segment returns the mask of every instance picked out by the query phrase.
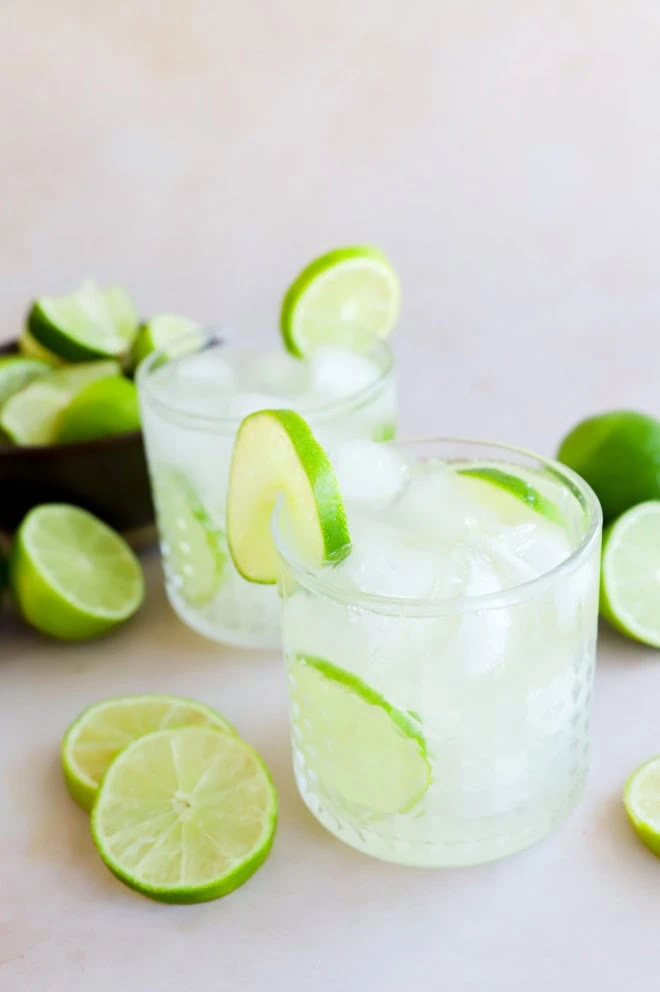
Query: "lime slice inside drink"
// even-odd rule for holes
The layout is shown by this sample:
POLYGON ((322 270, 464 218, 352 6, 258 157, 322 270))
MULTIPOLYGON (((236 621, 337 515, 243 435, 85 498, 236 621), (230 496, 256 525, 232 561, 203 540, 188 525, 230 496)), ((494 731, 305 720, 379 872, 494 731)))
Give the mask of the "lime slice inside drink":
POLYGON ((110 764, 123 748, 139 737, 155 731, 194 725, 205 726, 229 733, 234 732, 230 724, 216 710, 194 701, 169 695, 143 694, 106 699, 85 709, 69 727, 62 742, 61 757, 66 783, 73 798, 87 811, 92 808, 100 784, 110 764))
POLYGON ((83 640, 104 634, 131 616, 140 606, 144 593, 144 580, 139 562, 124 540, 110 528, 87 511, 64 504, 45 504, 30 511, 21 524, 15 542, 11 565, 11 582, 20 610, 27 621, 43 633, 65 640, 83 640))
POLYGON ((267 770, 257 753, 236 736, 203 727, 190 727, 147 734, 127 746, 110 766, 102 782, 91 819, 92 833, 97 847, 108 868, 127 885, 154 899, 174 903, 194 903, 221 897, 245 882, 265 860, 273 841, 277 814, 277 795, 267 770))
POLYGON ((401 297, 399 280, 387 257, 378 249, 368 246, 352 246, 334 250, 314 260, 297 276, 284 297, 280 317, 281 330, 286 348, 294 355, 306 356, 321 344, 342 344, 350 348, 352 341, 359 342, 365 333, 384 338, 390 334, 398 318, 401 297))

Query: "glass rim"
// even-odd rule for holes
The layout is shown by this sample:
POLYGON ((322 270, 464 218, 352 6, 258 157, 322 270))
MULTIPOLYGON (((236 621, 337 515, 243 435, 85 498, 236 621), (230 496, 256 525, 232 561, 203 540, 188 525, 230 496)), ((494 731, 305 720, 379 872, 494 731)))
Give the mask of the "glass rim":
POLYGON ((522 447, 472 438, 448 437, 437 437, 407 440, 395 440, 381 443, 401 448, 424 445, 476 445, 495 449, 503 454, 522 456, 533 460, 560 480, 577 498, 584 509, 587 520, 585 532, 575 549, 561 562, 531 579, 495 592, 453 598, 405 597, 366 592, 343 587, 329 575, 324 575, 290 552, 278 521, 284 509, 284 496, 280 497, 273 512, 271 531, 278 555, 295 580, 309 592, 357 609, 391 616, 427 618, 477 612, 514 606, 534 598, 577 570, 598 539, 602 528, 602 509, 594 491, 582 477, 563 464, 522 447))
MULTIPOLYGON (((140 363, 135 374, 135 380, 140 392, 148 397, 149 403, 166 419, 174 419, 177 425, 208 432, 230 433, 236 430, 245 416, 239 415, 211 415, 198 413, 164 398, 153 386, 154 367, 161 363, 166 364, 216 345, 234 347, 239 351, 268 353, 268 349, 253 340, 236 343, 230 337, 231 331, 223 332, 207 326, 177 336, 165 346, 155 350, 140 363), (185 348, 187 343, 196 343, 194 350, 171 354, 172 349, 185 348)), ((346 397, 299 411, 311 424, 321 423, 363 407, 376 394, 393 371, 395 362, 393 350, 386 340, 368 332, 363 332, 369 343, 368 354, 377 353, 383 360, 373 381, 346 397)), ((286 354, 290 354, 282 344, 281 351, 286 354)), ((297 410, 293 397, 291 406, 297 410)))

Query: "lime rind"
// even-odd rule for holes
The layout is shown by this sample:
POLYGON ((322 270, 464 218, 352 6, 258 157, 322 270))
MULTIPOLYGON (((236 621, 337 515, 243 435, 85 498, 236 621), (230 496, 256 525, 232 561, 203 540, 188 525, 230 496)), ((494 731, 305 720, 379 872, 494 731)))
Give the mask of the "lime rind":
POLYGON ((532 511, 539 514, 560 527, 566 528, 566 518, 559 506, 524 479, 516 475, 493 466, 475 466, 456 470, 460 475, 481 480, 499 488, 527 506, 532 511))
MULTIPOLYGON (((290 353, 299 357, 305 357, 320 343, 334 343, 338 336, 339 343, 346 343, 346 336, 342 331, 342 322, 341 309, 333 316, 329 307, 324 307, 325 321, 329 319, 333 326, 329 332, 317 327, 311 332, 303 329, 300 314, 311 294, 317 292, 321 282, 339 274, 340 270, 357 270, 362 267, 369 272, 380 272, 382 285, 388 285, 388 309, 378 325, 367 328, 374 335, 385 338, 391 333, 399 314, 401 293, 398 277, 386 255, 374 246, 356 245, 332 250, 317 258, 302 270, 291 284, 283 299, 280 315, 280 327, 285 346, 290 353)), ((350 309, 352 300, 343 301, 350 309)))
POLYGON ((132 367, 136 369, 142 361, 156 350, 167 349, 181 339, 198 331, 200 343, 203 339, 200 326, 197 322, 183 316, 171 314, 159 314, 140 326, 133 346, 132 357, 132 367))
POLYGON ((635 831, 644 844, 656 855, 660 857, 660 756, 656 756, 638 767, 628 778, 624 790, 623 801, 626 812, 635 831))
POLYGON ((146 896, 165 903, 189 904, 212 900, 230 893, 249 879, 264 862, 273 844, 278 810, 277 793, 266 765, 254 749, 237 737, 204 727, 188 727, 146 734, 127 746, 112 762, 102 782, 90 821, 93 840, 106 866, 124 884, 146 896), (246 809, 233 817, 224 806, 238 791, 246 809), (179 878, 161 880, 153 867, 154 853, 157 865, 167 876, 173 874, 173 864, 180 866, 179 878), (240 837, 256 822, 260 828, 247 847, 240 837), (169 749, 172 757, 170 770, 162 759, 169 749), (213 788, 215 778, 224 776, 224 786, 213 788), (218 806, 217 816, 205 809, 204 804, 218 806), (195 841, 209 854, 199 858, 195 841), (144 804, 144 822, 140 822, 140 804, 144 804), (142 798, 148 788, 153 796, 142 798))
POLYGON ((206 705, 184 697, 150 693, 127 696, 110 697, 85 708, 67 728, 61 745, 61 761, 66 784, 73 799, 85 810, 91 810, 101 781, 110 763, 122 749, 134 740, 147 733, 193 725, 209 726, 217 730, 235 734, 235 729, 219 712, 206 705), (76 752, 84 750, 89 768, 84 767, 82 753, 79 758, 76 752))
POLYGON ((297 547, 310 561, 318 564, 342 561, 350 551, 350 534, 338 484, 328 457, 304 419, 294 411, 278 409, 260 411, 245 418, 239 426, 231 464, 227 511, 227 533, 230 555, 240 575, 248 581, 260 584, 275 584, 280 570, 278 553, 270 530, 273 512, 279 499, 284 499, 290 528, 297 547))

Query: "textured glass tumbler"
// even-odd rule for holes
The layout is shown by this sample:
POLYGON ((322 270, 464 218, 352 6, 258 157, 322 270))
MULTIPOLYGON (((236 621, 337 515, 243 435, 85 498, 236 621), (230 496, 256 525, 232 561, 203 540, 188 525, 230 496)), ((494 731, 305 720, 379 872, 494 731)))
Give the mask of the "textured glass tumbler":
POLYGON ((599 502, 584 481, 561 465, 509 447, 456 440, 436 440, 403 445, 420 458, 442 459, 457 466, 483 461, 522 476, 558 507, 571 552, 565 561, 521 585, 467 599, 413 600, 365 594, 340 584, 331 570, 312 569, 296 554, 287 536, 285 508, 277 509, 272 525, 282 564, 283 640, 289 687, 294 771, 301 796, 315 817, 338 838, 368 854, 393 862, 430 867, 471 864, 502 857, 531 845, 552 831, 567 815, 583 792, 589 764, 590 708, 596 649, 600 550, 602 522, 599 502), (409 764, 409 774, 421 778, 416 795, 403 801, 406 784, 396 780, 396 767, 405 747, 422 756, 409 764), (385 746, 384 720, 399 736, 385 746), (334 689, 322 676, 331 670, 334 689))

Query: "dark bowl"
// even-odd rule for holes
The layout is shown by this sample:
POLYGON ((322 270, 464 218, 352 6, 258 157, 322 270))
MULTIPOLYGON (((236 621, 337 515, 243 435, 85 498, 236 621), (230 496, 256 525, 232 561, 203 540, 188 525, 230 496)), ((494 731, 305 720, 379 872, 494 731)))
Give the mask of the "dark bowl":
MULTIPOLYGON (((12 532, 32 507, 45 502, 62 502, 71 503, 87 509, 124 535, 134 547, 143 547, 155 541, 154 512, 141 432, 134 432, 86 442, 47 446, 22 447, 0 444, 0 531, 12 532)), ((16 353, 14 344, 0 347, 1 355, 16 353)))

